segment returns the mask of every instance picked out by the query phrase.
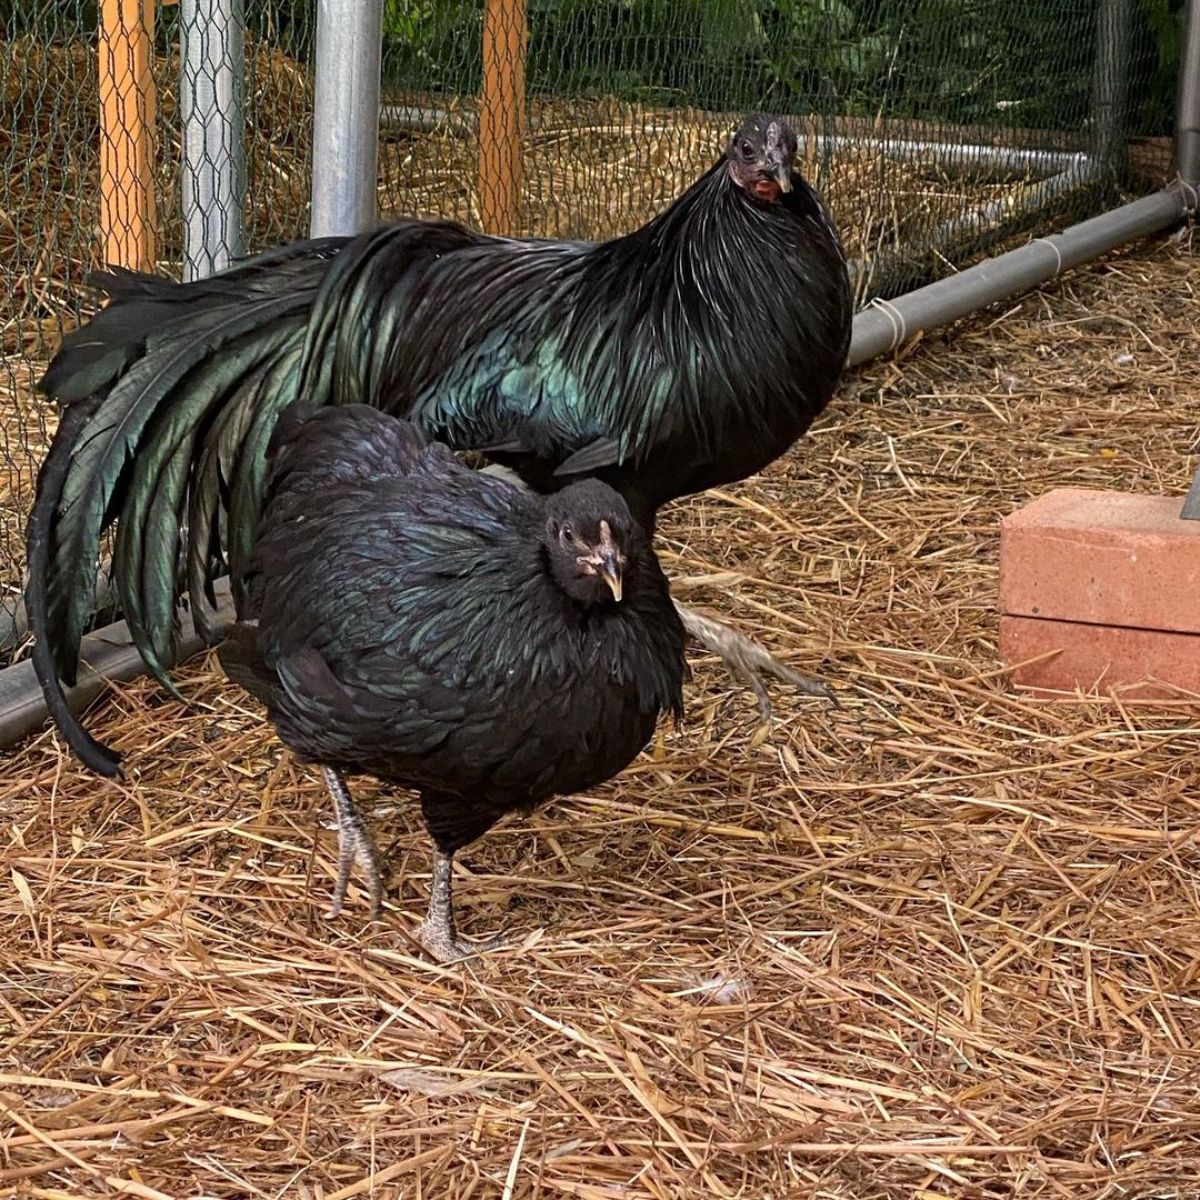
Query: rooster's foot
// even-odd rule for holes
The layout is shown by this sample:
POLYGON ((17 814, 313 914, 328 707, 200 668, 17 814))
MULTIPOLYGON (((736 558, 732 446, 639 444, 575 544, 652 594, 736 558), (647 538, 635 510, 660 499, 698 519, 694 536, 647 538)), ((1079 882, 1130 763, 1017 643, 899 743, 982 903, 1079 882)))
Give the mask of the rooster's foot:
POLYGON ((757 642, 729 626, 676 602, 675 606, 688 634, 722 659, 735 678, 750 688, 756 698, 763 721, 770 721, 772 706, 764 678, 769 677, 791 685, 803 694, 828 700, 837 705, 838 701, 834 692, 823 682, 801 674, 776 658, 757 642))

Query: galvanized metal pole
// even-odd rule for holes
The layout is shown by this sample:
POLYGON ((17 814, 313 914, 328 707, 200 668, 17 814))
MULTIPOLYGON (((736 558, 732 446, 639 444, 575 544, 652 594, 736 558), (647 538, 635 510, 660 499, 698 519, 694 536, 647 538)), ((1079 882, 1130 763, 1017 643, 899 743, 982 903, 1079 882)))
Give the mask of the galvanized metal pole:
POLYGON ((1097 16, 1097 42, 1093 86, 1093 122, 1091 156, 1094 167, 1107 182, 1115 183, 1124 169, 1129 65, 1132 0, 1101 0, 1097 16))
POLYGON ((184 229, 183 270, 185 280, 202 278, 229 265, 230 260, 245 255, 244 205, 246 190, 244 147, 244 26, 243 0, 180 0, 181 68, 180 91, 183 151, 181 190, 184 229))
MULTIPOLYGON (((1190 190, 1194 206, 1199 197, 1197 191, 1200 187, 1200 0, 1189 0, 1182 49, 1175 135, 1174 158, 1181 185, 1190 190)), ((1181 511, 1181 518, 1200 521, 1200 470, 1198 470, 1181 511)))
POLYGON ((1200 0, 1189 0, 1182 51, 1175 137, 1175 164, 1181 178, 1188 185, 1194 187, 1200 186, 1200 0))
POLYGON ((371 227, 377 218, 377 171, 383 0, 319 0, 317 15, 314 111, 311 235, 317 237, 355 234, 371 227))

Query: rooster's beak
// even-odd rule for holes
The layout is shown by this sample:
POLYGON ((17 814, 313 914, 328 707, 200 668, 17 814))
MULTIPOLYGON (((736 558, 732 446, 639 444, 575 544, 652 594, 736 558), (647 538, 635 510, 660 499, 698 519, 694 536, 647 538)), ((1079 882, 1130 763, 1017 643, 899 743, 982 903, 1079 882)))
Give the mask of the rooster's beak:
POLYGON ((771 175, 780 188, 781 192, 788 193, 792 190, 791 167, 786 161, 771 162, 771 175))
POLYGON ((602 555, 599 565, 599 573, 609 588, 616 602, 621 602, 623 594, 623 588, 620 564, 614 554, 608 553, 602 555))

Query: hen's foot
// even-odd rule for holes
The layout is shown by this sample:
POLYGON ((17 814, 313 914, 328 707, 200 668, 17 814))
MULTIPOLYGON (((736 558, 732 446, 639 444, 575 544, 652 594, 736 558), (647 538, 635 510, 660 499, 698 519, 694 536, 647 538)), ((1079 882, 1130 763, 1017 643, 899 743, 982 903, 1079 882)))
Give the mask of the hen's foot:
POLYGON ((467 939, 460 936, 452 929, 427 916, 414 931, 414 936, 423 948, 437 961, 444 964, 471 957, 501 947, 508 942, 502 934, 484 939, 467 939))
POLYGON ((370 920, 377 921, 381 918, 384 895, 384 882, 380 856, 371 836, 357 811, 343 775, 332 767, 321 767, 326 784, 334 802, 339 839, 338 860, 338 876, 327 918, 334 919, 341 913, 347 892, 351 870, 356 861, 360 865, 366 877, 370 900, 370 920))
POLYGON ((446 963, 469 957, 502 946, 506 940, 502 935, 480 940, 470 940, 459 937, 455 927, 451 890, 452 856, 438 851, 434 863, 429 905, 427 915, 414 932, 415 938, 438 962, 446 963))
POLYGON ((722 659, 734 677, 750 688, 756 698, 763 721, 769 720, 772 714, 772 706, 765 681, 767 677, 789 684, 805 695, 826 699, 835 705, 839 703, 835 694, 825 683, 796 671, 770 654, 762 645, 727 625, 675 601, 675 607, 688 634, 722 659))

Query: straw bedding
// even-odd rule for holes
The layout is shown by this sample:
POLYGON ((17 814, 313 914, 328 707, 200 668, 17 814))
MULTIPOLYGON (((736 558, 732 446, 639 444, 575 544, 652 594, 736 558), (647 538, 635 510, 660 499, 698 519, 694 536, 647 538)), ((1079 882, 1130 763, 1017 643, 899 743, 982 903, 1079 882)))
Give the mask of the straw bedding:
POLYGON ((839 1200, 1190 1197, 1200 1194, 1197 703, 1153 707, 1116 698, 1039 703, 1012 691, 996 662, 998 518, 1056 484, 1181 492, 1189 481, 1200 409, 1199 278, 1189 236, 1110 260, 850 378, 820 426, 760 479, 677 506, 665 524, 661 549, 681 594, 706 604, 840 686, 841 709, 780 694, 776 728, 756 729, 750 702, 711 661, 699 661, 686 722, 612 785, 504 825, 464 854, 457 896, 467 932, 508 926, 519 947, 450 969, 428 963, 408 940, 428 886, 428 845, 407 799, 358 782, 394 866, 386 926, 370 932, 361 889, 336 924, 322 918, 335 875, 335 841, 319 776, 282 754, 247 699, 222 681, 211 657, 182 672, 187 710, 144 681, 113 692, 91 721, 128 753, 129 781, 116 785, 85 776, 48 732, 9 757, 0 776, 6 886, 0 894, 0 1196, 305 1197, 835 1198, 839 1200))

